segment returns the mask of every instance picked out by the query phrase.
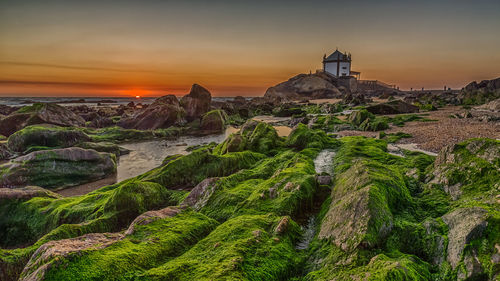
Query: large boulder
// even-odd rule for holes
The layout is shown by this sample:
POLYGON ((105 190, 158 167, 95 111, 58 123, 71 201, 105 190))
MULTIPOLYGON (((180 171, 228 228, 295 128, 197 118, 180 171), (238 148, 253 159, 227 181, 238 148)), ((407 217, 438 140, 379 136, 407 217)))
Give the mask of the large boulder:
POLYGON ((419 107, 413 105, 405 102, 401 100, 395 100, 388 102, 370 106, 366 108, 366 110, 374 114, 396 114, 411 113, 415 113, 419 112, 419 107))
POLYGON ((9 136, 15 132, 29 125, 42 124, 51 124, 61 126, 70 126, 81 127, 85 125, 85 122, 83 118, 77 115, 66 108, 56 104, 46 103, 36 103, 30 106, 26 106, 0 120, 0 134, 7 136, 9 136))
POLYGON ((180 102, 186 113, 186 119, 189 121, 199 118, 204 114, 210 110, 211 102, 211 95, 209 91, 201 86, 197 84, 193 84, 189 94, 182 97, 180 102))
POLYGON ((281 83, 267 89, 264 97, 273 99, 290 100, 315 99, 328 98, 338 98, 342 96, 342 94, 337 87, 337 79, 330 75, 323 73, 318 73, 314 74, 300 74, 291 78, 287 81, 281 83))
POLYGON ((13 200, 17 200, 26 201, 34 197, 41 197, 52 198, 56 199, 61 197, 60 195, 49 190, 40 187, 34 186, 25 186, 27 187, 12 189, 14 188, 0 188, 0 202, 6 200, 7 201, 13 200))
POLYGON ((77 185, 98 180, 109 176, 116 172, 116 159, 114 155, 109 153, 101 153, 94 150, 71 147, 71 148, 37 151, 28 154, 14 159, 7 163, 0 166, 0 187, 7 187, 12 188, 30 185, 40 186, 46 188, 58 188, 77 185))
POLYGON ((203 132, 208 133, 220 133, 224 132, 226 125, 227 118, 228 118, 226 114, 223 110, 213 110, 203 115, 200 126, 200 128, 203 132))
POLYGON ((26 127, 10 136, 7 143, 10 150, 17 152, 23 152, 27 150, 31 147, 35 147, 39 146, 44 147, 56 147, 61 148, 73 146, 78 143, 83 142, 90 141, 90 137, 81 131, 69 128, 47 125, 35 125, 26 127))
POLYGON ((157 99, 149 106, 131 117, 125 118, 118 122, 118 126, 129 129, 147 130, 151 130, 163 128, 167 128, 173 125, 182 123, 185 113, 176 96, 172 95, 167 95, 157 99))
POLYGON ((401 175, 396 172, 381 165, 367 164, 362 161, 358 161, 347 170, 339 175, 336 180, 337 184, 333 188, 331 195, 332 200, 328 211, 323 219, 318 236, 321 239, 328 239, 345 251, 352 251, 358 248, 371 248, 381 243, 390 232, 393 226, 392 207, 397 204, 404 204, 409 201, 409 195, 401 175), (383 173, 387 175, 388 179, 378 176, 383 173))

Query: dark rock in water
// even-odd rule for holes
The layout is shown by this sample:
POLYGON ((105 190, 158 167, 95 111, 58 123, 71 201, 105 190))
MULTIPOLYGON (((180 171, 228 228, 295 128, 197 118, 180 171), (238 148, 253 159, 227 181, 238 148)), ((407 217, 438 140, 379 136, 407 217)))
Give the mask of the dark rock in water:
POLYGON ((210 92, 201 86, 197 84, 193 84, 189 94, 182 97, 180 103, 184 109, 186 113, 186 120, 191 121, 202 116, 210 110, 211 102, 211 96, 210 92))
POLYGON ((324 98, 337 98, 342 96, 342 94, 337 87, 337 78, 325 73, 318 73, 314 74, 299 74, 286 81, 267 89, 264 98, 279 98, 285 100, 319 99, 324 98))
POLYGON ((67 109, 56 104, 44 103, 36 103, 32 105, 24 107, 4 118, 0 120, 0 134, 7 136, 9 136, 15 132, 29 125, 42 124, 51 124, 61 126, 74 126, 81 127, 85 125, 85 121, 79 116, 67 109))
POLYGON ((385 103, 383 103, 367 107, 366 110, 374 114, 396 114, 411 113, 415 113, 419 112, 419 107, 407 103, 401 100, 396 100, 385 103))
POLYGON ((167 128, 173 125, 182 123, 185 113, 176 96, 172 95, 167 95, 157 99, 148 107, 140 111, 132 117, 124 118, 118 122, 118 126, 129 129, 147 130, 151 130, 163 128, 167 128))
POLYGON ((20 187, 30 185, 40 186, 46 188, 57 188, 77 185, 93 181, 104 178, 116 172, 116 160, 114 155, 107 153, 100 153, 94 150, 71 147, 71 148, 37 151, 31 153, 14 159, 7 163, 0 166, 0 186, 5 187, 20 187))
POLYGON ((208 202, 213 193, 220 187, 217 184, 220 178, 207 178, 194 187, 189 194, 184 200, 181 204, 181 206, 189 206, 196 210, 199 210, 205 206, 208 202))
POLYGON ((10 150, 17 152, 23 152, 27 150, 31 147, 41 146, 44 147, 57 147, 61 148, 65 147, 69 147, 81 142, 90 141, 90 137, 81 131, 70 128, 60 127, 48 125, 35 125, 26 127, 10 136, 7 143, 10 150))
POLYGON ((204 115, 203 115, 200 126, 200 129, 206 133, 221 133, 225 130, 227 118, 227 116, 225 112, 221 110, 214 110, 209 112, 208 112, 204 115))

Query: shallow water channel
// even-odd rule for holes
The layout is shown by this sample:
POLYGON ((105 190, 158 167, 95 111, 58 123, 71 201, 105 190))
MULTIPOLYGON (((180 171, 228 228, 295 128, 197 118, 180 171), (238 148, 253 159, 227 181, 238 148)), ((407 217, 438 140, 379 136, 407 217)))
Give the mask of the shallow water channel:
MULTIPOLYGON (((317 224, 316 217, 323 202, 325 198, 315 198, 321 200, 315 200, 316 203, 308 214, 306 214, 307 218, 307 224, 302 226, 303 234, 302 238, 296 246, 296 249, 303 250, 308 248, 316 233, 317 224)), ((320 152, 314 161, 315 171, 318 174, 327 174, 333 177, 333 159, 335 155, 335 151, 326 149, 320 152)))
MULTIPOLYGON (((132 143, 121 144, 121 146, 131 151, 129 154, 120 157, 117 164, 117 173, 110 177, 94 182, 67 188, 56 192, 64 196, 71 196, 82 195, 90 192, 103 186, 108 185, 128 179, 142 174, 161 165, 162 161, 169 155, 182 154, 188 154, 187 147, 192 146, 208 144, 212 142, 221 143, 231 134, 239 131, 239 129, 234 127, 228 127, 223 134, 203 136, 183 136, 173 140, 156 140, 132 143)), ((284 126, 274 126, 280 136, 288 136, 292 128, 284 126)))

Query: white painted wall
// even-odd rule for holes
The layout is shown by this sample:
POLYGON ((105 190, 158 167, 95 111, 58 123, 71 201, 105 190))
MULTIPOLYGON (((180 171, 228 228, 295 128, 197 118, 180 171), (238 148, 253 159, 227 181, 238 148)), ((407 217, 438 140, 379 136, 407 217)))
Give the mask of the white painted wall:
POLYGON ((325 64, 325 71, 333 75, 338 76, 349 76, 350 74, 350 63, 348 62, 340 62, 339 69, 339 74, 337 74, 337 63, 335 62, 328 62, 326 63, 325 64), (342 68, 345 67, 345 69, 342 68))
POLYGON ((340 74, 339 76, 349 76, 350 74, 350 63, 348 62, 340 62, 340 66, 339 70, 340 74))
POLYGON ((337 63, 335 62, 329 62, 325 63, 325 72, 327 72, 335 76, 337 76, 337 63))

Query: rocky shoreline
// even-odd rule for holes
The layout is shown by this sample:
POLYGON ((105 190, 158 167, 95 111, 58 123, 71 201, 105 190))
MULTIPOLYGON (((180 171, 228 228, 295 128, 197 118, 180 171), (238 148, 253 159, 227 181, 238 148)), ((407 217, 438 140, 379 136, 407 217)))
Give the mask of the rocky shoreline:
POLYGON ((459 93, 418 94, 386 89, 367 89, 357 86, 355 81, 337 79, 319 73, 300 75, 269 89, 264 97, 249 99, 239 97, 227 102, 212 101, 210 92, 196 83, 185 97, 164 96, 149 104, 98 108, 40 103, 13 110, 7 107, 1 107, 0 141, 0 173, 0 280, 305 280, 496 280, 500 275, 500 122, 499 115, 500 79, 470 84, 459 93), (65 198, 51 191, 102 181, 116 173, 118 160, 131 151, 123 143, 157 140, 171 141, 182 136, 211 136, 225 131, 229 125, 237 128, 218 142, 183 144, 184 152, 168 155, 156 166, 132 177, 76 195, 69 190, 65 198), (335 99, 335 103, 309 101, 312 99, 335 99), (426 154, 406 144, 435 153, 426 154))

